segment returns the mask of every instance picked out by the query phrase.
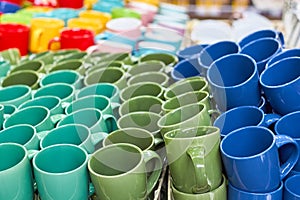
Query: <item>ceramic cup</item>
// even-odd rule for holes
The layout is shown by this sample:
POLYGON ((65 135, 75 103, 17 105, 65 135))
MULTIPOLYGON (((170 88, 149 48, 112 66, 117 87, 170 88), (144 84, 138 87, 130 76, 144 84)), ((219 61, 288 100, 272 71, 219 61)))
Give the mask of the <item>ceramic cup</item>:
POLYGON ((187 78, 201 75, 201 71, 197 58, 188 58, 190 59, 186 59, 179 62, 175 65, 171 72, 172 79, 175 81, 178 81, 187 78))
POLYGON ((129 76, 133 76, 144 73, 153 72, 163 72, 165 67, 165 66, 164 62, 160 61, 156 61, 155 60, 151 61, 146 61, 139 63, 136 64, 131 67, 128 71, 129 76))
POLYGON ((295 175, 290 177, 285 181, 284 186, 283 199, 288 200, 298 199, 300 198, 300 194, 298 189, 297 188, 298 183, 299 185, 300 179, 300 175, 295 175))
POLYGON ((10 74, 3 79, 1 84, 3 88, 4 87, 16 85, 26 85, 32 88, 32 89, 36 89, 39 87, 39 83, 41 76, 40 74, 32 70, 22 70, 20 71, 15 72, 11 74, 10 74))
POLYGON ((207 46, 209 45, 203 44, 199 44, 195 45, 189 46, 183 49, 179 50, 176 54, 179 59, 179 61, 193 57, 193 58, 198 56, 201 51, 207 46))
POLYGON ((41 72, 45 72, 44 69, 44 63, 41 61, 36 61, 32 60, 30 61, 24 62, 14 67, 10 70, 10 73, 13 73, 18 71, 29 70, 35 71, 41 73, 41 72))
POLYGON ((130 77, 129 81, 128 79, 128 84, 129 86, 137 83, 146 82, 152 82, 157 83, 164 87, 167 87, 169 84, 169 78, 165 73, 161 72, 146 72, 144 73, 143 73, 130 77))
POLYGON ((115 144, 104 147, 96 151, 89 160, 88 167, 92 182, 94 185, 97 197, 106 200, 113 198, 115 200, 120 200, 132 198, 146 200, 148 195, 154 188, 160 176, 162 165, 162 161, 158 154, 150 150, 142 152, 142 150, 134 145, 121 143, 119 144, 115 144), (118 188, 117 192, 110 187, 114 184, 114 188, 118 188), (146 168, 147 165, 152 167, 146 168))
POLYGON ((281 181, 292 169, 298 160, 299 152, 297 143, 291 138, 285 135, 275 135, 267 128, 259 126, 248 126, 236 130, 225 136, 221 142, 220 146, 222 159, 229 182, 238 189, 250 192, 268 192, 276 190, 280 185, 281 181), (282 160, 283 156, 288 159, 282 160), (257 168, 253 168, 253 166, 258 166, 257 168))
POLYGON ((62 62, 55 64, 57 65, 53 65, 53 67, 49 69, 49 73, 56 71, 63 70, 72 70, 76 71, 82 75, 84 75, 85 71, 85 69, 83 61, 76 59, 66 59, 68 60, 60 61, 62 62))
POLYGON ((290 57, 300 57, 300 49, 298 48, 293 48, 291 49, 287 49, 277 54, 273 57, 266 63, 266 67, 264 68, 267 68, 271 66, 275 63, 283 59, 290 57))
POLYGON ((222 181, 222 169, 221 158, 219 150, 220 138, 220 133, 218 128, 210 126, 197 126, 199 127, 187 128, 182 128, 167 132, 164 136, 165 146, 166 146, 167 158, 169 163, 173 186, 180 191, 186 193, 195 194, 209 192, 219 187, 222 181), (186 173, 182 173, 182 169, 185 169, 186 173))
POLYGON ((0 89, 0 104, 7 105, 7 104, 11 104, 17 107, 24 102, 30 99, 31 99, 31 88, 25 85, 15 85, 6 87, 0 89))

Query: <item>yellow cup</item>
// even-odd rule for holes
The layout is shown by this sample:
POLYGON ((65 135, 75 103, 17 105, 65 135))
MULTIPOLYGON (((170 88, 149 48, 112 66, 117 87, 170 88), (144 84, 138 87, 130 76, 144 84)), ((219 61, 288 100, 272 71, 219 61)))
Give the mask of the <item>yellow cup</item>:
POLYGON ((61 29, 64 28, 64 21, 59 19, 49 18, 33 18, 32 20, 31 18, 30 37, 30 44, 29 48, 32 53, 36 53, 43 52, 48 50, 48 45, 49 41, 55 37, 59 37, 61 29))
POLYGON ((82 11, 79 13, 79 17, 81 18, 85 18, 99 21, 105 26, 106 23, 110 20, 111 20, 111 16, 110 14, 97 11, 93 10, 84 10, 86 11, 82 11))
POLYGON ((99 23, 99 21, 87 19, 88 18, 75 18, 68 20, 67 26, 70 28, 78 28, 87 29, 93 31, 95 35, 100 33, 104 31, 105 27, 103 24, 99 23))

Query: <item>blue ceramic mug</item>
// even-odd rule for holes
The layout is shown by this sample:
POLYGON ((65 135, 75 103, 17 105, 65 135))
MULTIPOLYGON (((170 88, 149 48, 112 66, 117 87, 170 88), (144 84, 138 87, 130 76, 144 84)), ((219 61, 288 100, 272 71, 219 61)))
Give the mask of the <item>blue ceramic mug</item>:
POLYGON ((299 148, 296 142, 288 136, 282 135, 275 135, 267 128, 259 126, 248 126, 235 130, 223 138, 220 145, 221 154, 226 173, 227 173, 228 179, 231 184, 238 189, 250 192, 268 192, 276 190, 279 187, 280 183, 292 169, 298 160, 299 154, 299 148), (289 157, 283 162, 281 155, 285 154, 290 154, 284 158, 289 157), (285 147, 289 147, 288 151, 285 147))
POLYGON ((200 76, 201 74, 200 67, 197 58, 188 58, 190 59, 186 59, 179 62, 172 68, 171 73, 172 78, 174 81, 178 81, 183 79, 195 76, 200 76))
POLYGON ((222 138, 234 130, 248 126, 261 126, 268 127, 273 124, 278 120, 279 120, 281 116, 276 114, 266 114, 259 108, 255 106, 241 106, 229 110, 221 114, 214 122, 214 126, 220 128, 220 133, 222 138))
POLYGON ((273 109, 278 113, 282 115, 295 111, 300 110, 299 97, 300 99, 300 86, 299 88, 300 80, 300 70, 298 66, 300 65, 300 58, 294 57, 290 57, 292 58, 287 58, 275 63, 275 64, 268 68, 264 70, 260 77, 260 84, 264 93, 266 97, 273 109))
POLYGON ((198 58, 199 66, 201 66, 201 74, 206 77, 207 71, 213 62, 218 59, 226 55, 237 53, 240 51, 240 48, 238 44, 234 42, 230 41, 221 41, 213 44, 211 44, 207 46, 203 49, 201 51, 199 54, 198 58))
POLYGON ((255 61, 249 56, 242 54, 232 54, 223 57, 215 61, 209 68, 207 72, 207 78, 210 86, 210 90, 219 110, 223 112, 232 108, 245 105, 249 105, 258 106, 261 98, 259 82, 259 78, 255 61))
POLYGON ((265 68, 266 64, 271 58, 275 56, 282 51, 282 47, 280 43, 276 39, 272 38, 260 38, 262 39, 255 40, 243 47, 240 53, 248 55, 252 57, 256 62, 259 74, 263 73, 262 72, 265 68))
POLYGON ((279 41, 282 47, 284 48, 285 42, 284 43, 284 38, 283 34, 279 31, 274 30, 270 29, 262 29, 264 30, 259 30, 251 33, 242 38, 239 42, 240 47, 242 48, 253 41, 262 38, 273 38, 279 41))
POLYGON ((209 45, 206 44, 199 44, 191 46, 185 48, 178 51, 177 52, 176 54, 179 60, 180 61, 185 59, 197 57, 202 50, 207 46, 209 45))
POLYGON ((295 175, 290 177, 285 181, 284 186, 283 199, 286 200, 295 200, 300 199, 300 192, 299 188, 300 182, 300 175, 295 175))
POLYGON ((286 58, 293 57, 300 57, 300 48, 292 48, 294 49, 290 49, 283 51, 282 52, 277 54, 273 57, 267 62, 266 67, 267 68, 271 66, 278 61, 282 60, 286 58))
POLYGON ((230 200, 282 200, 283 186, 283 182, 281 182, 279 187, 273 191, 267 192, 250 192, 238 189, 233 186, 232 185, 230 182, 228 185, 228 193, 227 199, 230 200))

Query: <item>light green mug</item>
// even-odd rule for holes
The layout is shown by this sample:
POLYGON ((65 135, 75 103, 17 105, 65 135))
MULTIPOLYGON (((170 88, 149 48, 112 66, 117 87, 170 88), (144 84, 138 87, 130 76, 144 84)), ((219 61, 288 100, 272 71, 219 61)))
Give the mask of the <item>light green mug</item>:
POLYGON ((223 174, 222 182, 220 186, 214 190, 213 190, 209 192, 198 194, 191 194, 182 192, 175 188, 173 184, 171 184, 172 194, 174 200, 215 200, 227 200, 227 182, 225 177, 223 174))
POLYGON ((33 95, 34 98, 45 96, 55 96, 61 99, 62 103, 64 103, 68 102, 68 103, 72 102, 75 96, 75 89, 72 85, 64 83, 55 83, 39 88, 33 95))
POLYGON ((31 60, 30 61, 24 62, 21 63, 17 65, 10 70, 10 73, 14 73, 18 71, 29 70, 31 70, 39 73, 43 73, 45 72, 44 69, 44 63, 41 61, 35 60, 37 61, 31 60))
POLYGON ((152 96, 144 95, 143 96, 139 96, 131 98, 122 103, 119 109, 119 116, 122 116, 129 113, 144 111, 147 112, 153 112, 159 114, 161 114, 162 110, 162 106, 163 102, 160 98, 152 96))
POLYGON ((85 73, 85 69, 84 62, 82 60, 76 59, 72 59, 74 60, 66 60, 53 65, 49 70, 48 73, 50 73, 54 71, 63 70, 73 70, 78 72, 79 74, 84 75, 85 73))
POLYGON ((88 157, 86 151, 82 148, 75 145, 67 144, 56 144, 43 149, 36 154, 33 158, 32 162, 35 180, 37 185, 37 188, 39 193, 40 199, 47 200, 53 199, 60 200, 72 199, 89 200, 89 179, 87 167, 88 157))
POLYGON ((153 150, 155 151, 157 146, 163 143, 163 140, 160 138, 154 138, 154 136, 148 131, 144 129, 136 128, 125 128, 123 129, 119 129, 112 132, 106 137, 102 140, 103 147, 106 146, 113 144, 122 143, 127 143, 132 144, 137 146, 143 151, 149 150, 153 150))
POLYGON ((16 143, 4 143, 0 145, 0 153, 1 157, 0 168, 0 177, 2 184, 0 188, 0 199, 15 199, 30 200, 34 199, 34 192, 33 181, 32 168, 30 162, 28 153, 24 146, 16 143))
POLYGON ((222 178, 222 169, 221 158, 219 149, 220 139, 220 132, 219 128, 211 126, 195 126, 197 127, 181 128, 167 132, 164 136, 164 138, 168 161, 173 185, 180 191, 186 193, 195 194, 208 192, 214 190, 221 184, 222 178), (185 173, 182 173, 182 169, 185 169, 185 173))
POLYGON ((93 185, 94 185, 96 194, 99 199, 104 200, 115 199, 113 200, 135 199, 146 200, 148 195, 149 195, 155 186, 160 176, 162 168, 162 161, 158 154, 150 150, 143 151, 135 145, 122 143, 118 144, 113 144, 102 148, 96 151, 91 157, 88 162, 88 168, 93 185))
POLYGON ((21 56, 20 52, 18 48, 9 48, 9 49, 1 51, 0 52, 0 60, 4 59, 5 60, 9 62, 11 66, 12 65, 17 65, 19 62, 21 58, 21 56))
POLYGON ((164 70, 166 73, 170 73, 173 67, 178 61, 177 55, 176 57, 175 55, 168 53, 148 53, 143 55, 139 58, 139 62, 143 62, 147 61, 154 60, 162 61, 166 66, 164 70))
POLYGON ((154 96, 162 99, 165 91, 165 88, 164 88, 160 85, 156 83, 150 82, 146 82, 142 83, 138 83, 133 85, 131 85, 123 89, 120 93, 120 98, 122 102, 124 102, 134 97, 147 95, 152 96, 154 96))
POLYGON ((105 96, 101 95, 90 95, 76 100, 71 103, 66 107, 65 112, 66 114, 70 114, 78 110, 80 110, 86 108, 95 108, 101 111, 103 115, 104 114, 113 115, 113 108, 114 110, 117 106, 118 108, 117 104, 112 104, 109 98, 105 96))
POLYGON ((107 134, 103 132, 95 133, 92 134, 87 126, 79 124, 65 124, 67 125, 60 126, 56 128, 49 131, 45 131, 38 134, 41 139, 39 144, 41 149, 57 144, 73 144, 78 146, 81 147, 86 150, 88 154, 93 153, 95 150, 95 145, 96 145, 106 137, 107 137, 107 134))
POLYGON ((127 87, 127 83, 126 79, 125 72, 123 69, 114 67, 111 67, 107 68, 101 68, 90 73, 84 78, 84 85, 87 86, 98 83, 110 83, 114 84, 121 90, 127 87))
POLYGON ((168 88, 164 94, 165 99, 169 99, 175 96, 178 96, 185 93, 195 91, 204 91, 209 92, 209 86, 207 81, 202 77, 189 77, 191 78, 187 78, 174 83, 168 88))
POLYGON ((87 69, 86 74, 88 74, 99 69, 104 68, 112 67, 123 68, 121 69, 125 70, 124 63, 121 61, 101 61, 101 62, 91 66, 91 67, 87 69))
POLYGON ((90 129, 91 133, 92 133, 102 132, 109 133, 117 129, 117 126, 115 117, 111 115, 104 115, 100 110, 93 108, 85 108, 74 112, 66 116, 61 120, 57 123, 57 127, 68 124, 81 124, 86 126, 90 129))
POLYGON ((193 92, 189 92, 176 96, 173 97, 165 101, 162 106, 162 109, 164 113, 165 114, 180 107, 191 104, 195 103, 200 102, 205 104, 207 109, 210 110, 211 106, 210 105, 210 100, 209 93, 205 91, 195 91, 193 92))
POLYGON ((157 123, 160 128, 160 133, 163 135, 168 132, 179 128, 183 129, 191 127, 200 126, 207 126, 211 125, 211 116, 210 116, 213 112, 207 110, 206 105, 202 103, 196 103, 180 107, 168 113, 162 117, 161 117, 157 123))
POLYGON ((32 88, 33 89, 37 89, 39 86, 39 82, 42 75, 32 70, 22 70, 10 74, 3 79, 1 85, 3 86, 1 87, 6 87, 14 85, 26 85, 32 88))
POLYGON ((18 108, 21 109, 33 106, 41 106, 45 107, 49 109, 51 115, 62 114, 64 113, 63 107, 62 106, 61 99, 55 96, 42 96, 40 97, 39 97, 26 101, 19 106, 18 108))
POLYGON ((77 59, 75 60, 80 60, 84 61, 87 56, 88 56, 87 53, 88 52, 80 51, 78 52, 73 52, 68 54, 61 58, 57 60, 57 63, 61 63, 65 61, 72 60, 77 59))
POLYGON ((28 150, 32 149, 37 150, 39 149, 39 138, 36 132, 36 130, 32 125, 26 124, 18 124, 20 125, 15 125, 2 130, 1 132, 0 130, 0 144, 3 143, 11 143, 9 142, 16 143, 22 145, 28 150))
POLYGON ((132 85, 137 83, 146 82, 152 82, 157 83, 162 86, 165 87, 167 87, 169 84, 169 76, 166 74, 162 72, 147 72, 139 74, 133 76, 129 78, 128 83, 128 85, 132 85))
POLYGON ((64 116, 62 115, 55 115, 51 116, 48 108, 41 106, 32 106, 19 110, 11 115, 11 116, 4 121, 3 126, 5 128, 20 124, 27 124, 31 125, 35 128, 37 132, 53 129, 54 128, 56 123, 64 116))
POLYGON ((54 56, 53 52, 49 51, 44 51, 46 52, 41 52, 36 54, 32 54, 27 58, 30 60, 34 60, 41 61, 46 65, 48 65, 53 64, 54 60, 54 56))
POLYGON ((48 74, 41 79, 39 83, 41 87, 51 84, 56 83, 64 83, 72 85, 76 88, 74 89, 81 89, 83 86, 83 78, 77 71, 71 70, 58 70, 60 71, 55 71, 48 74))
POLYGON ((130 76, 134 76, 140 74, 148 72, 163 72, 165 67, 165 66, 164 62, 160 61, 152 60, 148 61, 145 61, 132 66, 128 71, 128 75, 130 76))
POLYGON ((30 87, 25 85, 11 85, 13 86, 3 87, 5 88, 0 88, 0 104, 7 105, 7 104, 11 104, 17 107, 24 102, 30 99, 31 99, 31 93, 32 91, 30 87))

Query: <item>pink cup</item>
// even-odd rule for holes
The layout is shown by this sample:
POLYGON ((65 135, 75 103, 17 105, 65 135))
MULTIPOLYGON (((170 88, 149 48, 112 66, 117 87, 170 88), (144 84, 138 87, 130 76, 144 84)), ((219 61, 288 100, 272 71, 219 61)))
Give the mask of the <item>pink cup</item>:
POLYGON ((126 17, 121 17, 123 18, 118 18, 110 20, 106 25, 107 31, 111 32, 115 34, 120 34, 120 35, 128 38, 133 40, 137 40, 141 37, 142 33, 141 31, 142 21, 138 19, 134 18, 126 17))

